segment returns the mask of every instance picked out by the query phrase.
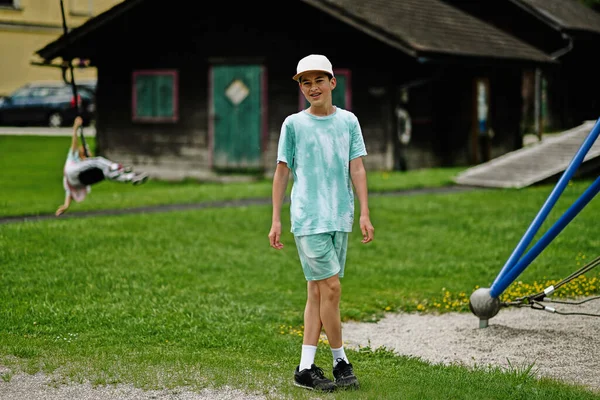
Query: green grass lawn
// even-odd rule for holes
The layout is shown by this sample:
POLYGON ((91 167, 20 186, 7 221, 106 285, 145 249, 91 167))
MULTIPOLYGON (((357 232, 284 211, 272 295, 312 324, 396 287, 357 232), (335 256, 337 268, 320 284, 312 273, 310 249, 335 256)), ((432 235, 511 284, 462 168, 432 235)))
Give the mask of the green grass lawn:
MULTIPOLYGON (((3 172, 0 176, 0 217, 7 216, 52 214, 64 200, 64 191, 62 187, 62 171, 70 141, 69 137, 0 136, 0 167, 3 172)), ((269 178, 250 184, 244 182, 223 184, 217 183, 201 183, 190 180, 179 182, 150 181, 141 187, 105 181, 93 186, 92 191, 84 202, 80 203, 73 202, 68 212, 115 209, 172 204, 187 204, 208 201, 229 200, 253 198, 271 198, 271 182, 269 178)), ((465 168, 454 168, 423 171, 413 171, 409 174, 397 172, 389 173, 369 172, 369 188, 374 192, 446 185, 451 183, 451 178, 465 168)), ((93 150, 95 141, 93 137, 86 140, 93 150)))
MULTIPOLYGON (((18 371, 55 373, 62 382, 90 380, 94 384, 130 383, 145 389, 188 387, 195 391, 203 387, 226 385, 296 399, 314 398, 314 394, 291 386, 292 372, 299 360, 306 287, 289 227, 289 207, 284 206, 284 251, 270 250, 267 237, 271 219, 270 206, 245 206, 159 213, 46 220, 0 225, 0 363, 11 371, 0 375, 6 382, 18 371)), ((552 190, 552 185, 518 190, 487 190, 437 195, 373 196, 370 203, 376 241, 362 246, 359 231, 352 232, 341 307, 343 320, 376 321, 387 311, 426 312, 469 311, 464 301, 455 308, 436 307, 432 304, 447 304, 447 294, 461 300, 479 286, 488 288, 552 190)), ((362 384, 360 391, 328 394, 319 398, 381 399, 600 399, 600 394, 547 379, 536 380, 526 371, 431 365, 414 358, 395 356, 388 348, 347 350, 362 384)), ((32 138, 0 138, 3 185, 11 184, 11 197, 2 191, 2 215, 10 215, 15 207, 22 214, 53 212, 57 201, 62 201, 60 176, 65 138, 42 138, 45 147, 55 146, 56 154, 20 159, 37 142, 32 138), (24 169, 28 172, 17 179, 17 171, 24 169)), ((153 181, 140 187, 123 187, 107 183, 95 189, 82 206, 108 208, 232 198, 270 196, 269 181, 230 186, 189 182, 167 183, 153 181)), ((592 201, 518 278, 531 284, 543 278, 563 279, 577 269, 582 254, 593 259, 600 245, 600 225, 591 222, 600 211, 600 203, 592 201)), ((456 169, 387 174, 371 173, 370 182, 373 191, 448 184, 456 169)), ((591 183, 581 181, 569 185, 541 228, 538 238, 591 183)), ((316 362, 324 367, 331 364, 329 347, 321 343, 316 362)))

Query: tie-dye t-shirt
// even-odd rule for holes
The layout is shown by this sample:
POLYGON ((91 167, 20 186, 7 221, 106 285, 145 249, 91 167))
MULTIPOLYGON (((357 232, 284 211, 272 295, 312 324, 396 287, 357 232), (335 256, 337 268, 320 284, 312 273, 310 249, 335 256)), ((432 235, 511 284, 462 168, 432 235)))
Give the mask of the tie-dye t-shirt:
POLYGON ((293 183, 291 195, 291 231, 294 235, 299 236, 335 231, 351 232, 354 218, 354 194, 351 181, 349 166, 350 161, 367 154, 358 118, 351 112, 337 107, 332 115, 324 116, 315 116, 304 111, 288 116, 283 123, 279 140, 277 161, 286 163, 293 173, 293 183))

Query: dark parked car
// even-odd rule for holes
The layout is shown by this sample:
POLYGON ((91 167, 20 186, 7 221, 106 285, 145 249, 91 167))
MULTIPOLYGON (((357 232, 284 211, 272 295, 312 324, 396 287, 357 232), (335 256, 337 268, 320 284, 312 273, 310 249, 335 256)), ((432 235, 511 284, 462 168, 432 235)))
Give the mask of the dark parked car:
POLYGON ((97 83, 97 79, 77 79, 76 83, 78 87, 83 87, 90 90, 95 93, 96 91, 97 83))
POLYGON ((10 95, 0 99, 0 125, 7 126, 29 126, 40 125, 54 127, 71 126, 78 113, 83 118, 84 124, 87 127, 94 118, 95 112, 95 92, 87 87, 77 85, 77 95, 80 106, 80 113, 77 109, 72 87, 63 83, 52 83, 30 83, 18 89, 10 95))

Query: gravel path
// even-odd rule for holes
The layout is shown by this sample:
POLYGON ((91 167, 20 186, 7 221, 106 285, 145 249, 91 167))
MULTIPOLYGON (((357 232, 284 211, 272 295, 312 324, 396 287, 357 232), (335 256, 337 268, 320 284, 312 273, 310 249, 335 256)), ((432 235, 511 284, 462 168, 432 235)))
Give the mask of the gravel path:
MULTIPOLYGON (((368 324, 351 322, 344 324, 344 338, 347 345, 353 347, 361 346, 384 347, 400 355, 417 357, 434 364, 460 364, 468 366, 484 366, 489 365, 521 369, 533 364, 533 371, 536 375, 559 379, 571 384, 580 384, 600 392, 600 341, 596 335, 600 330, 600 318, 580 315, 566 315, 528 308, 501 308, 497 315, 490 319, 488 328, 479 328, 479 318, 472 313, 451 313, 439 315, 391 314, 377 323, 368 324)), ((573 312, 593 314, 600 314, 600 299, 579 305, 545 304, 553 307, 559 312, 573 312)))
POLYGON ((28 375, 20 374, 12 377, 10 382, 0 381, 0 399, 5 400, 243 400, 263 400, 264 396, 246 394, 240 391, 228 388, 217 390, 204 389, 200 392, 193 392, 186 390, 155 390, 145 391, 129 385, 123 385, 99 387, 94 387, 89 384, 73 384, 56 386, 50 377, 40 373, 35 375, 28 375))

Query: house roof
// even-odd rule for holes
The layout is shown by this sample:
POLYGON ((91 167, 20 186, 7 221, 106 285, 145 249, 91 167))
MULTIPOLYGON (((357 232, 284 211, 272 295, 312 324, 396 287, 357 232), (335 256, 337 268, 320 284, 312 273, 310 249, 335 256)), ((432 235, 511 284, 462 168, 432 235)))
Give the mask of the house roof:
POLYGON ((303 0, 303 1, 344 20, 377 37, 383 35, 398 47, 417 57, 439 54, 505 59, 516 59, 540 62, 551 62, 550 57, 539 50, 500 30, 450 5, 439 0, 371 0, 367 2, 360 0, 303 0))
POLYGON ((577 30, 595 33, 600 33, 600 13, 597 12, 581 3, 577 0, 510 0, 515 3, 534 12, 551 24, 557 25, 560 30, 577 30))
POLYGON ((123 0, 123 1, 94 17, 88 20, 83 24, 70 30, 66 36, 64 34, 54 41, 49 43, 44 47, 34 52, 48 62, 52 61, 54 58, 63 56, 66 49, 73 43, 87 34, 111 21, 116 17, 124 13, 139 4, 146 0, 123 0))
MULTIPOLYGON (((510 35, 439 0, 371 0, 367 2, 363 0, 300 0, 306 3, 418 59, 425 60, 438 57, 457 56, 505 60, 516 60, 549 63, 554 62, 550 56, 510 35)), ((69 32, 67 36, 63 36, 35 52, 48 62, 57 57, 64 56, 70 45, 91 32, 146 0, 126 0, 69 32)))

